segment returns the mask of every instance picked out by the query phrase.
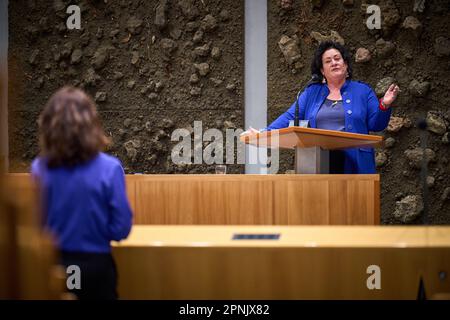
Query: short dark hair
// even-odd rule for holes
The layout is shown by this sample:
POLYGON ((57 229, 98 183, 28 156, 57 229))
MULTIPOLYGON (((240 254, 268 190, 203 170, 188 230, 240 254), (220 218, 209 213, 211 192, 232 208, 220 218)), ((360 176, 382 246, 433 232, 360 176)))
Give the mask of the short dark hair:
POLYGON ((109 140, 104 133, 99 120, 95 104, 89 96, 81 90, 73 87, 63 87, 53 94, 47 103, 38 120, 41 154, 46 160, 48 167, 73 166, 88 161, 94 157, 109 144, 109 140))
POLYGON ((323 76, 321 70, 323 67, 322 60, 322 56, 324 52, 330 49, 334 49, 338 50, 343 58, 347 65, 348 78, 352 79, 352 74, 351 57, 349 52, 344 46, 339 43, 331 41, 325 41, 320 43, 314 54, 314 56, 311 65, 311 73, 312 75, 316 74, 321 82, 323 80, 323 76))

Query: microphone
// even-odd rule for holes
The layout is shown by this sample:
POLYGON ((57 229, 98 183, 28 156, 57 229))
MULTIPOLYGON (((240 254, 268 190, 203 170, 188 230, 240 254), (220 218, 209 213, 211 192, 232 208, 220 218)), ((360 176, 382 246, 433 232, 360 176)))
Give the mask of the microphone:
POLYGON ((298 92, 297 96, 296 105, 294 122, 294 126, 299 126, 299 107, 300 109, 299 102, 299 98, 302 92, 310 85, 314 83, 318 83, 320 82, 320 78, 319 75, 313 73, 311 78, 302 89, 298 92))

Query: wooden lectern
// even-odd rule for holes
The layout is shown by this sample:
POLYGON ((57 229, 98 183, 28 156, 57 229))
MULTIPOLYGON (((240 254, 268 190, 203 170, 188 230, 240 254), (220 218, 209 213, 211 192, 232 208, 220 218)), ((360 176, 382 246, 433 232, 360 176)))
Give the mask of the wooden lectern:
POLYGON ((321 173, 329 173, 329 159, 328 150, 332 150, 361 147, 375 147, 381 145, 383 140, 382 136, 369 135, 311 128, 297 127, 288 127, 283 129, 268 131, 256 134, 245 135, 241 136, 241 141, 259 147, 291 149, 295 149, 295 169, 296 173, 310 174, 321 173))

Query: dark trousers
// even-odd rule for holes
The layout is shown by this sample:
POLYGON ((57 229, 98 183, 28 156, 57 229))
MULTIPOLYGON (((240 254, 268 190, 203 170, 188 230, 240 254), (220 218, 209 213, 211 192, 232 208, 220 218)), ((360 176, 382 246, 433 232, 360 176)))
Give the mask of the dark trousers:
POLYGON ((330 150, 329 154, 330 174, 344 174, 345 155, 344 151, 338 150, 330 150))
MULTIPOLYGON (((71 252, 63 251, 61 254, 62 263, 66 268, 72 265, 78 266, 80 268, 81 284, 81 289, 68 289, 68 291, 76 295, 79 300, 114 300, 118 298, 117 291, 117 274, 115 262, 111 254, 95 253, 71 252)), ((74 272, 67 274, 67 277, 71 277, 74 272)))

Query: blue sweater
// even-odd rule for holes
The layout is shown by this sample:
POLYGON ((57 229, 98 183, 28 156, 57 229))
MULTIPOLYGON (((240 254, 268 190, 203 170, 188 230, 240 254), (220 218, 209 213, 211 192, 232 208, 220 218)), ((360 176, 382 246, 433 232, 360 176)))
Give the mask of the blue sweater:
POLYGON ((39 182, 43 192, 44 212, 45 224, 56 237, 60 249, 64 251, 94 253, 107 253, 111 251, 110 240, 118 241, 127 237, 130 231, 132 223, 132 214, 126 194, 124 171, 118 159, 100 152, 95 158, 83 164, 72 167, 47 168, 44 158, 36 158, 32 164, 32 174, 39 182))
MULTIPOLYGON (((380 131, 385 129, 388 125, 391 113, 391 108, 383 112, 379 107, 379 101, 374 92, 369 85, 356 81, 347 80, 341 89, 341 93, 345 114, 345 131, 354 133, 367 134, 371 131, 380 131)), ((329 94, 329 90, 326 84, 312 84, 306 88, 299 98, 298 102, 300 107, 299 112, 299 119, 304 120, 309 120, 310 127, 316 128, 316 119, 319 109, 329 94)), ((344 150, 345 154, 344 172, 348 174, 352 173, 359 174, 370 174, 376 172, 375 167, 374 151, 373 148, 354 148, 344 150)), ((296 100, 289 109, 267 127, 268 130, 284 128, 289 126, 289 120, 293 120, 295 116, 296 100)))

